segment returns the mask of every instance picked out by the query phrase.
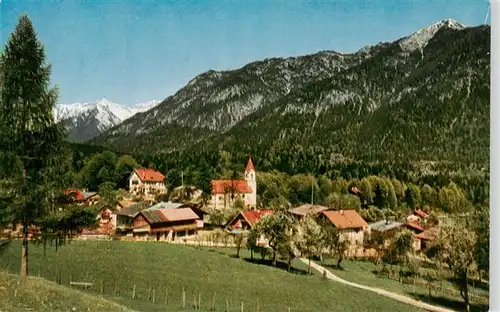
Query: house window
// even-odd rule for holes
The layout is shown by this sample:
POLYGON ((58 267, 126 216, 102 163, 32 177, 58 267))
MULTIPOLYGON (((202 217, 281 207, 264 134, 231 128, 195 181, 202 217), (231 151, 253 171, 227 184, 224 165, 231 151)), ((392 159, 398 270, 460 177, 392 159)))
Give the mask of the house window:
POLYGON ((242 198, 245 198, 245 194, 242 194, 242 198))
POLYGON ((223 198, 222 196, 219 196, 219 199, 220 201, 224 199, 223 198))

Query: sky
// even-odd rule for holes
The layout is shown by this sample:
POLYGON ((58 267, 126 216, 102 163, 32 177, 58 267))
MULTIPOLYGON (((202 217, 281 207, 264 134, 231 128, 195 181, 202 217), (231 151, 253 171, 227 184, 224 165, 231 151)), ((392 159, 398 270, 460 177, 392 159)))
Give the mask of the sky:
POLYGON ((152 100, 162 100, 176 92, 196 76, 210 69, 227 70, 239 68, 250 62, 278 56, 287 57, 314 53, 323 50, 333 50, 339 52, 354 52, 366 45, 386 41, 393 41, 446 18, 453 18, 468 26, 484 24, 489 5, 485 0, 418 1, 396 0, 305 1, 301 0, 273 1, 197 0, 187 1, 161 0, 104 1, 0 0, 0 44, 3 49, 21 14, 26 13, 33 23, 44 46, 48 62, 52 64, 52 83, 59 87, 59 103, 91 102, 103 98, 128 106, 152 100))

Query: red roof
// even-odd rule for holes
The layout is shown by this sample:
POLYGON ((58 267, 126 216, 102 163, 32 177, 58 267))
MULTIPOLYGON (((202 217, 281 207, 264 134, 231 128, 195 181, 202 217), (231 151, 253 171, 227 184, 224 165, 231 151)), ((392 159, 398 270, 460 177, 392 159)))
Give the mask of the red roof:
POLYGON ((418 209, 414 211, 414 213, 422 218, 424 218, 428 216, 428 214, 421 210, 418 209))
POLYGON ((165 176, 161 173, 153 169, 145 168, 140 168, 134 170, 142 181, 145 182, 163 182, 165 178, 165 176))
POLYGON ((246 210, 241 212, 241 214, 249 224, 253 227, 260 219, 261 218, 266 215, 270 215, 274 213, 274 211, 269 209, 264 210, 264 209, 260 210, 246 210))
POLYGON ((320 212, 325 215, 328 219, 336 228, 341 229, 348 229, 365 228, 369 226, 364 219, 354 210, 341 210, 337 211, 330 210, 320 212))
POLYGON ((407 223, 407 227, 409 227, 413 229, 415 229, 421 232, 425 231, 424 230, 422 226, 417 222, 413 221, 408 221, 407 223))
POLYGON ((245 170, 245 172, 252 170, 255 171, 255 169, 251 156, 250 156, 247 163, 245 170))
POLYGON ((230 222, 229 224, 233 224, 234 227, 238 227, 238 225, 241 226, 241 222, 237 219, 240 215, 246 220, 251 227, 253 227, 262 217, 266 215, 270 215, 274 213, 274 211, 269 209, 264 209, 260 210, 245 210, 243 211, 230 222))
POLYGON ((211 183, 212 194, 222 194, 234 192, 235 193, 251 193, 253 192, 251 188, 248 184, 246 180, 212 180, 211 183))
POLYGON ((84 201, 85 199, 85 195, 81 192, 79 190, 73 189, 68 189, 63 191, 64 195, 72 195, 70 199, 70 200, 77 201, 84 201))

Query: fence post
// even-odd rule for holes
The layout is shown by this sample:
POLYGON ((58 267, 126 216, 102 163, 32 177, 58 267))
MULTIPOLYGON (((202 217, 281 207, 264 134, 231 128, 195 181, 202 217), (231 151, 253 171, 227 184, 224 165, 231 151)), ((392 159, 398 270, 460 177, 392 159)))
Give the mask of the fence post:
POLYGON ((153 298, 152 299, 154 304, 155 302, 155 298, 156 288, 154 285, 153 290, 153 298))
POLYGON ((182 289, 182 308, 185 308, 186 306, 186 296, 184 286, 182 289))
POLYGON ((135 299, 136 291, 136 285, 133 285, 133 288, 132 299, 135 299))
POLYGON ((164 303, 166 307, 168 303, 168 287, 166 287, 165 296, 165 298, 164 303))
POLYGON ((198 296, 198 310, 202 309, 201 308, 201 293, 199 293, 198 296))
POLYGON ((225 312, 228 312, 229 310, 229 303, 227 299, 226 300, 226 305, 225 312))
POLYGON ((103 280, 101 280, 101 294, 103 294, 104 290, 103 280))
POLYGON ((240 307, 240 312, 244 312, 244 304, 242 301, 240 307))
POLYGON ((215 312, 215 308, 216 296, 216 292, 214 292, 212 300, 212 307, 211 311, 214 312, 215 312))

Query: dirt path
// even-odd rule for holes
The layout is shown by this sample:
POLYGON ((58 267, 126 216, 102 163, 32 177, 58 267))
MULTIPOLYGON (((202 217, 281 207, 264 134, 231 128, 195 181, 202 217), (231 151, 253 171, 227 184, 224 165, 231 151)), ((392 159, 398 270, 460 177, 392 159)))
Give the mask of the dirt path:
MULTIPOLYGON (((377 293, 377 294, 394 299, 395 300, 412 305, 416 307, 424 309, 428 311, 439 312, 454 312, 454 310, 447 309, 440 307, 432 305, 419 301, 413 299, 409 297, 390 292, 379 288, 371 287, 351 282, 340 278, 332 273, 328 270, 317 263, 311 262, 311 267, 315 269, 321 273, 326 272, 326 278, 354 287, 377 293)), ((300 258, 301 261, 307 265, 309 264, 308 260, 304 258, 300 258)))

